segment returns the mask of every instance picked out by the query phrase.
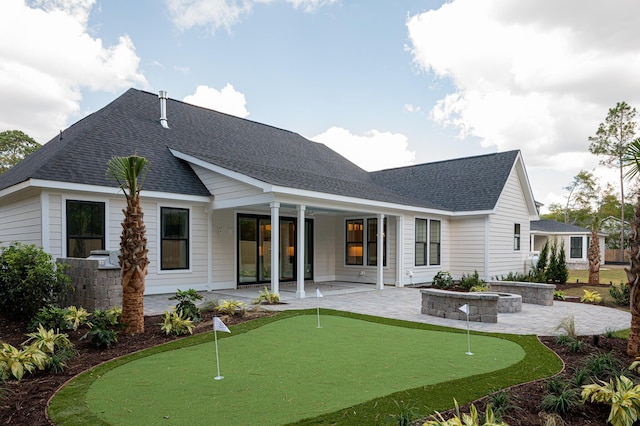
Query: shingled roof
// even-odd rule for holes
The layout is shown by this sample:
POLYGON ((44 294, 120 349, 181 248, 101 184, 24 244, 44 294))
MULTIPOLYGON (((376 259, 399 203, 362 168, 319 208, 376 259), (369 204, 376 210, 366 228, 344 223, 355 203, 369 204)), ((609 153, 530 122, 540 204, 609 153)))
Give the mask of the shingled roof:
POLYGON ((167 100, 168 130, 159 124, 160 109, 157 94, 130 89, 105 107, 77 122, 13 168, 0 176, 0 190, 31 179, 116 187, 116 183, 105 176, 106 164, 113 156, 126 156, 136 153, 150 160, 151 168, 144 185, 145 190, 200 196, 211 195, 188 164, 171 154, 171 149, 201 160, 273 185, 325 193, 441 210, 468 211, 493 209, 519 151, 513 151, 369 173, 322 144, 310 141, 295 133, 171 99, 167 100))
POLYGON ((552 220, 537 220, 530 222, 530 227, 531 231, 537 231, 549 233, 574 233, 583 234, 592 232, 588 229, 584 228, 574 225, 560 222, 552 220))
POLYGON ((372 176, 375 182, 399 193, 410 194, 414 197, 421 199, 426 199, 451 211, 481 211, 492 210, 495 206, 508 178, 519 152, 515 150, 511 151, 430 163, 373 172, 372 176))

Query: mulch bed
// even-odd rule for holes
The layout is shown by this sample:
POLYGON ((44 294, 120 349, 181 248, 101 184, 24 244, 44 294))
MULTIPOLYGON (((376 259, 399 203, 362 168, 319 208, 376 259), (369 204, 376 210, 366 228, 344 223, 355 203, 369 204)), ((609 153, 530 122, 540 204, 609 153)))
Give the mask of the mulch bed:
MULTIPOLYGON (((75 375, 105 361, 136 351, 181 338, 173 336, 166 336, 160 329, 161 316, 145 316, 145 333, 136 336, 119 335, 118 343, 108 349, 98 350, 91 347, 87 341, 79 339, 85 331, 69 333, 70 340, 74 343, 79 354, 68 363, 68 367, 63 373, 53 374, 39 373, 25 377, 21 382, 8 381, 0 402, 0 425, 26 425, 37 426, 50 424, 45 415, 45 409, 48 401, 58 388, 75 375)), ((521 407, 503 418, 511 425, 533 425, 544 424, 540 416, 540 402, 546 393, 544 380, 513 387, 510 391, 512 403, 521 407)), ((570 376, 588 353, 599 352, 611 352, 627 365, 633 360, 626 355, 626 340, 601 336, 597 347, 590 345, 584 353, 572 353, 565 347, 556 343, 556 338, 544 337, 540 340, 557 353, 565 361, 566 368, 562 374, 570 376)), ((585 405, 571 413, 565 420, 567 425, 604 425, 609 411, 608 407, 596 405, 585 405)), ((17 346, 26 340, 24 324, 0 319, 0 341, 17 346)), ((194 333, 200 333, 212 330, 212 313, 204 313, 202 322, 198 323, 194 333)), ((258 316, 271 315, 272 313, 258 312, 249 314, 243 318, 229 318, 224 320, 228 326, 258 316)), ((485 403, 480 401, 475 404, 483 412, 485 403)), ((591 338, 585 338, 585 343, 593 343, 591 338)))

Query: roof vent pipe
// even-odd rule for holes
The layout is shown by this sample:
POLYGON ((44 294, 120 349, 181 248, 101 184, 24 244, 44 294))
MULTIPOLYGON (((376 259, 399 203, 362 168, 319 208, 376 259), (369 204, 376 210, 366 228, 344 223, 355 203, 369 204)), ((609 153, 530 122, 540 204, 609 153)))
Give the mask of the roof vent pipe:
POLYGON ((169 128, 168 124, 166 108, 167 95, 166 91, 161 90, 158 95, 160 102, 160 122, 163 128, 169 128))

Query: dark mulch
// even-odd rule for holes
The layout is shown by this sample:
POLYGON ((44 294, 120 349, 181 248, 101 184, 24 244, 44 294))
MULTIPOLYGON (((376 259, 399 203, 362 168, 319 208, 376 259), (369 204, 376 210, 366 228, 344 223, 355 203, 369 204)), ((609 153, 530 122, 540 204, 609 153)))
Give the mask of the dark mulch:
MULTIPOLYGON (((145 334, 133 336, 120 335, 118 343, 109 349, 99 350, 92 348, 86 340, 79 340, 83 332, 70 332, 70 338, 76 346, 78 355, 68 363, 68 367, 64 373, 54 374, 39 373, 34 376, 25 376, 21 382, 9 381, 0 402, 0 425, 49 425, 45 413, 46 404, 57 389, 68 380, 79 373, 102 362, 136 351, 180 338, 166 335, 160 331, 161 316, 145 317, 145 334)), ((511 412, 505 419, 510 425, 535 425, 542 424, 539 405, 545 394, 545 382, 541 381, 517 386, 510 390, 512 402, 520 408, 511 412)), ((612 352, 627 365, 632 361, 626 354, 626 340, 601 336, 597 347, 590 345, 587 352, 579 353, 572 353, 565 347, 557 344, 555 338, 547 337, 540 339, 563 358, 566 365, 563 375, 570 376, 588 353, 599 352, 612 352)), ((565 418, 568 425, 604 425, 608 414, 608 407, 585 404, 565 418)), ((0 319, 0 341, 18 346, 26 339, 24 324, 0 319)), ((198 324, 194 333, 210 331, 212 327, 212 318, 210 313, 205 313, 203 321, 198 324)), ((231 318, 224 320, 229 325, 249 319, 254 315, 268 315, 265 313, 255 313, 243 318, 231 318)), ((476 405, 483 411, 485 402, 480 401, 476 405)), ((591 344, 591 338, 584 341, 591 344)))

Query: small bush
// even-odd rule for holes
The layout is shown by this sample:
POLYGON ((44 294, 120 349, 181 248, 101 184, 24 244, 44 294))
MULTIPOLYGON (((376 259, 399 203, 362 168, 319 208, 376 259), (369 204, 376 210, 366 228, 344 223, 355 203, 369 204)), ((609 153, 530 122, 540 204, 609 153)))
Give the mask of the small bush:
POLYGON ((194 322, 199 322, 201 319, 201 314, 200 310, 195 303, 197 301, 202 300, 202 296, 197 293, 195 289, 190 289, 186 291, 182 291, 178 289, 175 295, 169 298, 169 300, 177 300, 180 302, 175 306, 175 311, 181 313, 184 318, 189 319, 194 322))
POLYGON ((576 389, 566 388, 558 394, 552 393, 547 394, 543 399, 541 403, 541 408, 545 411, 565 415, 577 406, 579 401, 576 389))
POLYGON ((454 398, 454 402, 456 415, 449 420, 445 420, 440 413, 436 411, 436 415, 431 416, 432 420, 428 420, 422 425, 427 426, 453 426, 457 425, 480 426, 507 426, 507 424, 496 420, 494 413, 490 405, 486 406, 484 418, 484 422, 481 423, 480 417, 474 404, 470 405, 470 414, 461 414, 457 401, 454 398))
POLYGON ((575 324, 575 319, 573 315, 569 315, 569 316, 562 319, 560 323, 556 326, 555 330, 563 330, 568 337, 576 338, 577 334, 575 324))
POLYGON ((531 278, 532 276, 531 274, 527 274, 516 272, 510 272, 505 276, 500 276, 499 279, 501 281, 525 282, 531 282, 531 278))
POLYGON ((436 288, 443 289, 450 288, 453 284, 453 279, 451 275, 448 271, 439 271, 434 277, 432 282, 432 286, 436 288))
POLYGON ((565 292, 561 290, 554 290, 553 295, 554 300, 557 300, 562 301, 566 300, 566 292, 565 292))
POLYGON ((83 337, 91 336, 91 344, 98 348, 110 347, 113 344, 117 343, 117 336, 124 324, 120 323, 122 309, 113 307, 115 308, 106 311, 97 309, 93 313, 93 317, 91 323, 91 329, 83 337))
POLYGON ((602 380, 606 380, 610 378, 619 376, 625 372, 624 363, 610 352, 609 353, 599 354, 591 354, 584 359, 584 369, 590 376, 602 380))
POLYGON ((609 291, 610 296, 612 297, 617 305, 629 307, 630 303, 630 292, 629 285, 623 284, 622 283, 619 285, 613 284, 609 291))
POLYGON ((470 288, 469 292, 488 292, 490 291, 490 287, 486 284, 482 284, 480 285, 476 285, 470 288))
POLYGON ((399 402, 394 400, 395 405, 399 408, 399 414, 390 414, 391 419, 393 419, 393 422, 399 426, 410 426, 413 422, 413 421, 417 416, 417 408, 413 403, 402 401, 399 402))
POLYGON ((161 330, 165 332, 167 335, 172 334, 176 335, 187 334, 193 334, 194 325, 192 320, 188 318, 180 311, 175 310, 177 311, 171 312, 166 311, 164 315, 164 322, 160 324, 161 326, 161 330))
POLYGON ((216 308, 216 311, 230 316, 238 315, 241 316, 244 314, 244 309, 247 304, 241 301, 236 301, 232 299, 227 300, 222 300, 216 308))
POLYGON ((62 330, 70 330, 72 327, 71 323, 66 319, 69 314, 68 309, 58 307, 51 305, 50 305, 40 308, 29 324, 27 328, 30 331, 36 331, 40 325, 47 329, 62 330))
POLYGON ((264 290, 259 292, 259 297, 253 300, 253 304, 263 304, 261 303, 270 304, 275 304, 280 303, 279 294, 271 292, 265 285, 264 290))
POLYGON ((68 338, 68 334, 58 333, 51 329, 47 330, 41 325, 39 325, 38 331, 27 334, 28 340, 23 343, 24 346, 30 343, 38 349, 49 355, 55 354, 57 350, 63 350, 73 348, 73 345, 68 338))
POLYGON ((592 291, 585 289, 583 291, 583 297, 582 295, 579 302, 593 304, 597 304, 602 302, 602 298, 598 292, 596 291, 592 291))
POLYGON ((504 415, 510 411, 519 408, 519 407, 512 402, 511 396, 508 390, 503 389, 496 392, 490 395, 488 399, 488 403, 492 408, 494 413, 497 420, 501 420, 504 415))
POLYGON ((486 285, 486 281, 481 279, 476 269, 473 274, 468 274, 470 275, 463 274, 460 282, 460 286, 468 290, 469 290, 473 287, 486 285))
POLYGON ((631 380, 624 376, 615 377, 615 382, 611 379, 607 382, 602 381, 598 384, 584 385, 581 396, 584 403, 586 401, 606 404, 611 406, 608 422, 615 426, 623 426, 635 424, 640 414, 640 385, 635 385, 631 380))
POLYGON ((46 354, 34 346, 30 346, 25 348, 19 349, 7 343, 2 343, 2 347, 0 350, 0 371, 3 379, 13 377, 20 381, 25 374, 34 372, 36 369, 43 370, 46 368, 48 358, 46 354))
POLYGON ((43 307, 50 305, 59 305, 70 290, 70 278, 63 273, 63 266, 54 262, 51 256, 42 249, 34 245, 28 245, 16 242, 11 244, 7 247, 1 248, 0 257, 0 311, 9 317, 18 320, 29 320, 43 307))

